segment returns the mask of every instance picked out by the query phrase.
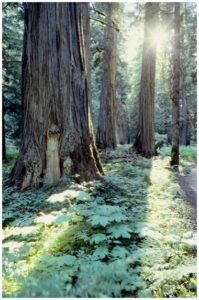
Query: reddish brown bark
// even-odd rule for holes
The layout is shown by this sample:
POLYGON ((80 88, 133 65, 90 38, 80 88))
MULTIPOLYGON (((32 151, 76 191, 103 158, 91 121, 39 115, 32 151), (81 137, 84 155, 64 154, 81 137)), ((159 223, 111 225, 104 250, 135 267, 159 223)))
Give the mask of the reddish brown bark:
POLYGON ((155 3, 147 2, 145 6, 145 23, 144 40, 143 51, 142 64, 141 83, 139 103, 139 117, 138 128, 135 142, 133 148, 134 146, 135 151, 145 157, 149 158, 155 155, 154 127, 154 105, 155 83, 155 77, 156 55, 156 47, 151 39, 155 28, 157 24, 158 12, 159 7, 159 3, 155 3))
POLYGON ((41 183, 54 184, 59 181, 60 176, 79 173, 81 180, 98 179, 102 170, 94 143, 90 119, 89 78, 89 70, 87 57, 89 46, 89 8, 88 3, 57 3, 25 3, 25 32, 26 40, 24 48, 23 81, 24 124, 23 129, 23 140, 20 155, 10 176, 10 184, 16 184, 22 189, 31 186, 38 187, 41 183))
POLYGON ((174 35, 173 56, 173 86, 172 107, 172 142, 171 159, 170 164, 174 166, 179 164, 179 111, 180 89, 180 71, 181 73, 180 64, 180 11, 180 3, 175 3, 174 29, 174 35))
MULTIPOLYGON (((117 111, 116 96, 116 44, 117 30, 109 26, 106 26, 104 32, 104 41, 103 64, 102 87, 100 101, 100 108, 98 121, 98 125, 96 137, 96 143, 98 148, 105 149, 111 149, 116 147, 116 115, 117 111)), ((118 7, 118 3, 107 3, 108 7, 107 18, 106 23, 112 25, 113 25, 114 16, 117 11, 118 7)))

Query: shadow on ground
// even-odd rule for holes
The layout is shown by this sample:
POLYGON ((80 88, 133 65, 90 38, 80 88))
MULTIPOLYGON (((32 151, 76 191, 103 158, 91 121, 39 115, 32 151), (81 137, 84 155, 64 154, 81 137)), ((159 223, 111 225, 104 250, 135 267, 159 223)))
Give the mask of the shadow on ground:
POLYGON ((106 161, 104 165, 106 176, 100 181, 95 181, 79 185, 70 180, 52 191, 31 191, 21 194, 9 190, 5 199, 4 216, 7 221, 4 233, 4 280, 3 285, 5 297, 147 297, 195 296, 195 238, 186 217, 186 208, 183 203, 182 199, 178 198, 179 187, 174 181, 171 172, 164 167, 168 163, 157 158, 150 160, 137 156, 132 159, 117 159, 117 155, 106 161))

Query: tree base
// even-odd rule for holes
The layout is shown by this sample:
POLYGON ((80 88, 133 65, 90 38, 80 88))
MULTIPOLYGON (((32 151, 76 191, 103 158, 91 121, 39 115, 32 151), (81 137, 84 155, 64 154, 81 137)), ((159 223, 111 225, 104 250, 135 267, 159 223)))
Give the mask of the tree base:
POLYGON ((178 166, 179 164, 179 147, 175 146, 172 146, 171 154, 171 158, 170 165, 173 166, 178 166))
POLYGON ((60 160, 60 154, 53 140, 53 147, 47 147, 46 156, 46 160, 42 162, 42 161, 38 155, 36 157, 36 152, 33 153, 30 149, 25 154, 21 153, 12 171, 9 179, 7 183, 10 186, 16 186, 21 192, 29 187, 35 188, 39 188, 46 185, 51 186, 58 184, 62 177, 63 176, 72 175, 80 182, 101 179, 104 174, 99 157, 97 151, 96 147, 92 140, 90 145, 84 144, 80 146, 64 159, 60 160))
POLYGON ((152 149, 147 149, 147 147, 142 143, 140 134, 139 133, 136 137, 133 147, 133 150, 138 154, 139 154, 144 157, 149 159, 154 156, 156 155, 156 151, 152 149))

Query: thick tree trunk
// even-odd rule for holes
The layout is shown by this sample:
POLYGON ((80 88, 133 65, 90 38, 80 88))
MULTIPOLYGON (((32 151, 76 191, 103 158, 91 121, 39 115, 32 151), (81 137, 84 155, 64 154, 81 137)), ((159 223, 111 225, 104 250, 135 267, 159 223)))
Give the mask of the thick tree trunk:
MULTIPOLYGON (((115 29, 110 27, 111 26, 106 26, 104 32, 104 41, 103 64, 102 87, 101 91, 100 104, 99 116, 98 121, 98 125, 96 137, 96 143, 99 149, 111 149, 116 147, 116 114, 117 110, 116 105, 116 40, 117 34, 115 29)), ((107 3, 108 7, 107 18, 106 23, 112 23, 112 19, 113 20, 118 7, 118 3, 107 3)))
POLYGON ((180 3, 175 3, 175 7, 174 28, 174 35, 173 56, 173 86, 172 107, 172 142, 171 159, 170 164, 174 166, 179 164, 179 111, 180 89, 180 70, 181 72, 180 65, 180 12, 180 3))
POLYGON ((90 119, 89 78, 88 56, 89 30, 89 8, 88 3, 57 3, 26 3, 25 18, 25 34, 26 38, 24 54, 22 96, 23 94, 24 114, 23 139, 20 155, 11 174, 10 183, 19 185, 22 190, 30 186, 38 187, 41 183, 54 184, 58 182, 61 176, 69 174, 79 174, 81 180, 98 179, 102 170, 93 140, 92 128, 90 119))
POLYGON ((155 83, 155 77, 156 55, 156 46, 152 41, 153 30, 154 30, 157 24, 159 5, 159 3, 154 3, 148 2, 145 6, 145 22, 144 41, 142 63, 141 84, 139 104, 139 117, 138 128, 135 142, 133 148, 134 146, 135 151, 145 157, 149 158, 155 155, 154 127, 154 105, 155 83))

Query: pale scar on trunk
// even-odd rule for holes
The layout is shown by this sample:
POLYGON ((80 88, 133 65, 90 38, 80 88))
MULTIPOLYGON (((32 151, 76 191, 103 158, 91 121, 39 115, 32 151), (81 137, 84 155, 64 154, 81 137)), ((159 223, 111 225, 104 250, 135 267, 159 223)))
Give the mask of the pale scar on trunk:
POLYGON ((59 141, 60 135, 58 127, 56 125, 52 125, 49 131, 48 130, 47 141, 46 160, 46 175, 47 183, 51 185, 52 185, 56 184, 59 180, 61 175, 60 170, 60 166, 59 147, 59 141))

